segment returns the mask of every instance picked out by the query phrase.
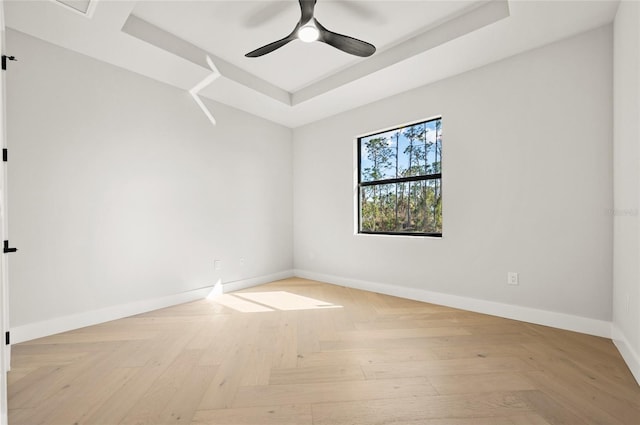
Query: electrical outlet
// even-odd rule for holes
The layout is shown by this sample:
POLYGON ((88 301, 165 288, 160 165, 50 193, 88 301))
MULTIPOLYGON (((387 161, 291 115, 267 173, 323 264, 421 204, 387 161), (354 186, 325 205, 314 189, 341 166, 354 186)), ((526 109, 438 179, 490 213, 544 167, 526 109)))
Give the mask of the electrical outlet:
POLYGON ((519 276, 517 272, 508 272, 508 276, 507 283, 509 285, 519 285, 519 276))
POLYGON ((222 261, 220 260, 214 260, 214 270, 217 271, 221 271, 222 269, 222 261))

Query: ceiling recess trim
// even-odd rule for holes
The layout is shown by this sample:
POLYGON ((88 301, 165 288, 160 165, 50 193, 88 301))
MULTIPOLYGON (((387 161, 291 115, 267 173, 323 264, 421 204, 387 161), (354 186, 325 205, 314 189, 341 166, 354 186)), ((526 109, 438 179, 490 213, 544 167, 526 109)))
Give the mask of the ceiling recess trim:
POLYGON ((122 32, 139 39, 191 62, 204 68, 209 69, 205 58, 210 57, 217 65, 222 75, 226 78, 269 97, 287 106, 292 107, 339 88, 363 77, 391 66, 510 16, 508 0, 481 0, 415 35, 364 60, 330 75, 314 83, 292 93, 278 87, 233 64, 202 49, 179 37, 132 14, 127 19, 122 28, 122 32))
POLYGON ((85 17, 91 19, 93 16, 98 0, 50 0, 54 3, 64 8, 67 10, 85 17))
POLYGON ((490 1, 481 1, 441 22, 394 46, 377 53, 367 59, 292 93, 292 106, 296 105, 316 97, 378 71, 384 69, 422 53, 510 16, 508 0, 492 0, 490 1))
POLYGON ((139 39, 191 62, 204 68, 209 69, 206 58, 209 57, 216 65, 223 76, 263 94, 275 100, 291 106, 291 94, 284 90, 242 69, 233 64, 182 39, 132 14, 128 18, 122 28, 122 32, 139 39))

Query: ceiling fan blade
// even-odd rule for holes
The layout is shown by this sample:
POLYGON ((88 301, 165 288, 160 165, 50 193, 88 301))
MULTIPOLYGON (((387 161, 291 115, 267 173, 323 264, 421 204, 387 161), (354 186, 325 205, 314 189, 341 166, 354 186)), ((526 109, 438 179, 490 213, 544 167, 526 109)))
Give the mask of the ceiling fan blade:
POLYGON ((295 40, 296 38, 295 31, 284 38, 268 44, 246 54, 244 55, 247 57, 259 57, 269 53, 285 45, 291 41, 295 40))
MULTIPOLYGON (((350 54, 362 57, 367 57, 372 55, 376 50, 375 46, 367 42, 331 31, 322 26, 314 17, 314 11, 317 0, 298 0, 301 11, 301 18, 291 34, 284 38, 266 45, 246 54, 245 57, 258 57, 272 52, 277 49, 298 38, 298 30, 303 27, 306 29, 307 24, 311 21, 311 26, 315 26, 319 33, 317 40, 330 45, 340 50, 350 54)), ((304 40, 308 42, 313 40, 304 40)))
POLYGON ((313 19, 314 8, 317 0, 299 0, 301 11, 301 18, 291 34, 284 38, 266 45, 244 55, 251 58, 259 57, 272 52, 277 49, 298 38, 297 33, 298 29, 313 19))
POLYGON ((317 0, 299 0, 301 11, 301 18, 299 24, 300 26, 304 26, 307 23, 313 18, 315 5, 317 0))
POLYGON ((350 54, 362 57, 367 57, 372 55, 376 50, 375 46, 367 42, 348 36, 336 33, 325 28, 315 19, 315 23, 320 32, 318 40, 350 54))

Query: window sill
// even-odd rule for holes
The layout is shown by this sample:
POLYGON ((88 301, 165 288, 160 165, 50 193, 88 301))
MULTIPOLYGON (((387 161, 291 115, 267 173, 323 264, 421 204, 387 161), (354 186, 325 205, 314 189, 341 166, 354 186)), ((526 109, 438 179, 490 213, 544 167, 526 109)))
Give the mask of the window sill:
POLYGON ((366 236, 364 237, 376 236, 396 238, 400 237, 401 238, 409 238, 413 239, 418 238, 426 238, 439 240, 443 238, 441 233, 428 234, 404 233, 391 233, 357 232, 353 235, 358 236, 366 236))

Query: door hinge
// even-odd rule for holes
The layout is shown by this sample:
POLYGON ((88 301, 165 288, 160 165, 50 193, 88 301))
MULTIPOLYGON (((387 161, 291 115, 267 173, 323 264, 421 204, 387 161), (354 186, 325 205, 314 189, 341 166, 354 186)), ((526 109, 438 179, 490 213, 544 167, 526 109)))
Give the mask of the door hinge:
POLYGON ((3 162, 7 162, 8 160, 8 150, 7 148, 3 148, 2 156, 3 158, 3 162))
POLYGON ((10 332, 8 331, 6 332, 5 333, 5 345, 10 345, 10 332))
POLYGON ((2 66, 2 70, 6 70, 7 68, 7 60, 13 61, 17 61, 17 59, 13 56, 2 55, 2 63, 1 61, 2 66))
POLYGON ((4 245, 3 252, 6 253, 12 253, 17 251, 19 249, 15 248, 10 248, 9 246, 9 242, 8 240, 4 240, 4 245))

